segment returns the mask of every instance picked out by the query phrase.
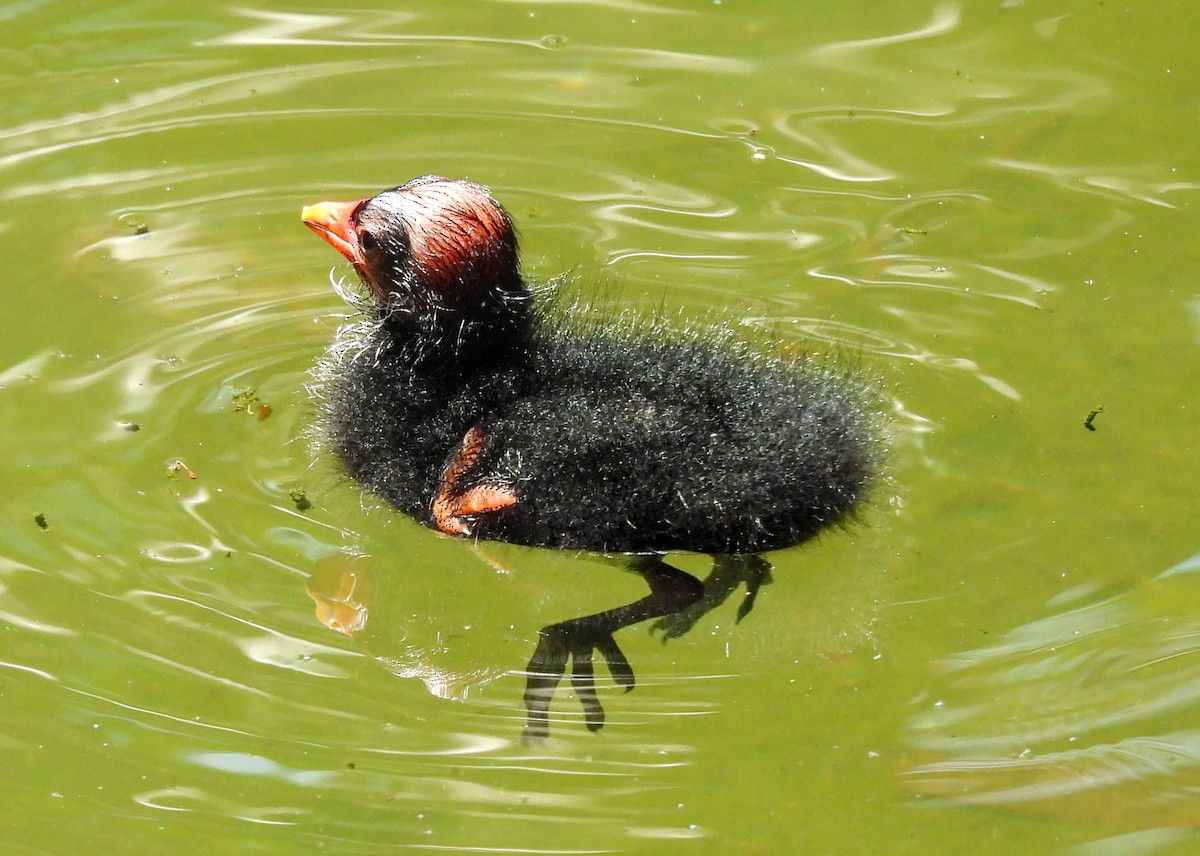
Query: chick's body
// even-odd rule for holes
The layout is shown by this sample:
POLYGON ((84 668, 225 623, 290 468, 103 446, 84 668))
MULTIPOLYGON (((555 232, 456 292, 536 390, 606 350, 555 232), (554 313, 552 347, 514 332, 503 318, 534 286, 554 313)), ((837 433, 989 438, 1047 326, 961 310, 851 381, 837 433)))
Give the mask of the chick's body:
MULTIPOLYGON (((806 361, 766 361, 697 339, 677 339, 664 343, 633 335, 574 334, 568 329, 541 329, 524 346, 464 372, 458 367, 414 372, 403 349, 371 346, 341 349, 348 364, 330 368, 339 379, 325 405, 326 419, 336 450, 350 475, 416 519, 427 521, 450 456, 469 429, 478 428, 486 437, 460 489, 482 484, 506 485, 519 501, 473 521, 470 535, 537 546, 627 552, 680 549, 713 553, 757 552, 796 544, 849 513, 869 482, 870 460, 862 410, 849 381, 806 361)), ((376 326, 354 335, 387 339, 376 326)))
POLYGON ((305 210, 304 221, 352 261, 371 293, 366 320, 346 331, 326 362, 325 422, 330 444, 351 476, 412 517, 447 532, 538 546, 630 553, 687 550, 717 554, 755 553, 800 543, 850 514, 865 492, 874 469, 872 427, 859 386, 851 378, 814 361, 758 356, 719 331, 665 334, 661 328, 573 323, 547 314, 519 274, 516 243, 507 214, 483 187, 426 176, 357 203, 325 203, 305 210))

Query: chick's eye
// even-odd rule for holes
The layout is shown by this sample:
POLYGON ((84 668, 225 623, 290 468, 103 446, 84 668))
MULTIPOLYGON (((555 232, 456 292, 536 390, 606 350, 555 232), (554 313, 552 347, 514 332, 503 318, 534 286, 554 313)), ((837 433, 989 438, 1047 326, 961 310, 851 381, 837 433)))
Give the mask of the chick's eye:
POLYGON ((368 231, 364 229, 359 231, 358 236, 359 243, 364 251, 369 252, 376 250, 378 247, 378 243, 374 236, 368 231))

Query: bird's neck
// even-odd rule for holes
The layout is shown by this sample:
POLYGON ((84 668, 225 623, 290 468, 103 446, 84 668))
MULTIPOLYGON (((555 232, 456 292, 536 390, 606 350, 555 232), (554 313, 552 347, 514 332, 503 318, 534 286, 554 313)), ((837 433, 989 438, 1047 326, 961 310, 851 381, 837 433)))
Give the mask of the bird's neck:
POLYGON ((528 346, 533 324, 533 315, 529 291, 522 289, 494 292, 481 305, 472 307, 469 311, 432 307, 409 312, 392 310, 382 318, 382 329, 398 355, 414 369, 436 372, 469 370, 473 367, 501 361, 528 346))

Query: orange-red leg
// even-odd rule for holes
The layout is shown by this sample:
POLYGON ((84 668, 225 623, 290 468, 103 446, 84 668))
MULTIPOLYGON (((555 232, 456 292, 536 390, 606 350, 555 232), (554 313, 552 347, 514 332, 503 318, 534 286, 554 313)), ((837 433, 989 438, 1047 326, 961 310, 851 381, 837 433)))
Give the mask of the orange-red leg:
POLYGON ((440 485, 431 507, 433 522, 439 530, 452 534, 466 536, 471 534, 470 517, 495 512, 515 504, 518 498, 509 487, 500 484, 490 483, 477 484, 462 490, 461 485, 478 463, 486 437, 481 428, 473 427, 467 432, 458 448, 444 468, 440 485))

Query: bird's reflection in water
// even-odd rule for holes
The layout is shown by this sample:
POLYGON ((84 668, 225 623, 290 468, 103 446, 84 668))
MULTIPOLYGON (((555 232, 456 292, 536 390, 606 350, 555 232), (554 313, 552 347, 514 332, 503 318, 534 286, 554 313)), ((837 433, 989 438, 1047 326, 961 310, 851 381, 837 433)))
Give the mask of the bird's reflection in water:
MULTIPOLYGON (((609 563, 621 566, 641 577, 650 589, 648 595, 621 606, 551 624, 539 629, 537 645, 526 667, 525 709, 527 718, 523 738, 540 739, 549 734, 549 711, 556 691, 569 672, 571 686, 582 706, 586 728, 595 731, 604 726, 605 714, 596 692, 595 658, 598 653, 617 685, 631 691, 636 683, 633 669, 614 637, 619 630, 657 618, 652 629, 666 640, 683 635, 704 615, 723 604, 736 591, 744 586, 744 594, 736 612, 739 622, 752 609, 762 584, 770 582, 770 563, 756 554, 714 556, 712 570, 703 582, 668 563, 662 554, 604 556, 609 563)), ((368 564, 338 552, 317 563, 307 587, 317 618, 330 629, 353 638, 365 631, 376 590, 368 564)), ((398 673, 422 678, 436 695, 449 696, 445 686, 455 678, 426 665, 393 669, 398 673)))
POLYGON ((649 585, 650 593, 637 601, 609 610, 549 625, 541 629, 539 643, 527 667, 525 702, 528 718, 524 737, 539 738, 549 733, 547 715, 552 698, 570 663, 572 686, 584 709, 586 726, 594 732, 604 725, 604 713, 595 691, 593 653, 602 655, 615 682, 629 691, 635 684, 634 672, 613 637, 617 630, 658 617, 654 628, 668 638, 680 636, 692 627, 701 616, 722 604, 742 582, 746 587, 745 597, 737 612, 739 621, 753 607, 760 585, 769 580, 769 564, 757 555, 716 556, 711 574, 702 584, 697 578, 668 564, 661 555, 634 555, 622 560, 649 585))

